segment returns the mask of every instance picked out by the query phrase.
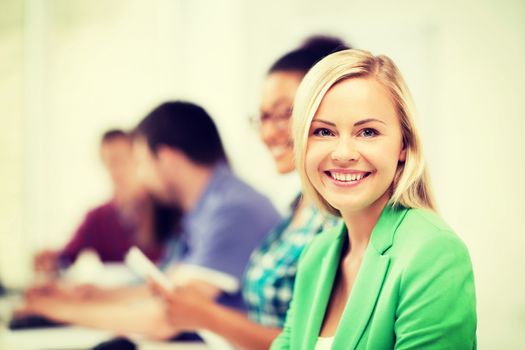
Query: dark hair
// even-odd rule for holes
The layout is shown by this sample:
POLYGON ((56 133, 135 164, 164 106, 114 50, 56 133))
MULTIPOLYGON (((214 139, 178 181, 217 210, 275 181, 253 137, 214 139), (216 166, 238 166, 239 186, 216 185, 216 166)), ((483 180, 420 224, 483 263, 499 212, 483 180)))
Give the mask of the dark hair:
POLYGON ((101 138, 101 143, 111 141, 117 138, 125 138, 129 140, 131 139, 131 135, 121 129, 110 129, 103 133, 102 137, 101 138))
POLYGON ((350 45, 345 44, 340 38, 328 36, 316 35, 306 39, 301 46, 287 53, 278 59, 269 69, 268 74, 278 71, 297 71, 306 74, 310 68, 314 66, 318 61, 332 53, 351 48, 350 45))
POLYGON ((183 212, 179 207, 168 206, 153 199, 153 219, 154 225, 153 230, 156 243, 163 244, 170 238, 181 233, 181 223, 183 212))
POLYGON ((209 114, 201 107, 193 103, 178 101, 164 103, 157 107, 144 118, 135 129, 133 133, 135 137, 144 137, 149 147, 154 154, 160 146, 166 146, 180 150, 189 158, 196 163, 204 165, 212 165, 220 161, 226 161, 226 156, 217 128, 209 114))

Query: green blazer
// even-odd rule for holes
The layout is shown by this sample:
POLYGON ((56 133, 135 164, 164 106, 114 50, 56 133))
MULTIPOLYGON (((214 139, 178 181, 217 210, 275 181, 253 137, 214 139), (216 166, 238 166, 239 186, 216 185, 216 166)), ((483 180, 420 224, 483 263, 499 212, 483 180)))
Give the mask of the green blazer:
MULTIPOLYGON (((476 349, 476 308, 474 280, 470 258, 465 245, 439 217, 430 211, 419 209, 394 208, 387 206, 383 211, 373 231, 359 271, 336 332, 332 349, 368 349, 372 350, 389 349, 476 349)), ((311 350, 315 347, 340 261, 343 246, 348 235, 344 224, 316 237, 304 251, 299 264, 292 301, 283 331, 273 343, 271 349, 311 350)))

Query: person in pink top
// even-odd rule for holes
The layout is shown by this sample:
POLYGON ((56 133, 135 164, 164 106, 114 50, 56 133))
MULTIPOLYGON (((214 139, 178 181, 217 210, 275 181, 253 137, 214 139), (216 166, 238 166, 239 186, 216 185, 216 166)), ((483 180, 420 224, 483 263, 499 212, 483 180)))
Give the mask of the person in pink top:
POLYGON ((122 262, 129 248, 136 245, 153 261, 158 261, 163 254, 163 243, 167 237, 173 234, 173 225, 177 215, 176 210, 162 207, 154 202, 137 179, 132 150, 131 136, 121 130, 115 129, 107 131, 103 134, 100 147, 100 156, 103 164, 109 175, 113 190, 112 197, 109 201, 89 211, 68 243, 61 250, 46 250, 37 254, 35 258, 35 267, 37 271, 52 273, 73 263, 81 252, 87 249, 95 250, 102 262, 122 262))

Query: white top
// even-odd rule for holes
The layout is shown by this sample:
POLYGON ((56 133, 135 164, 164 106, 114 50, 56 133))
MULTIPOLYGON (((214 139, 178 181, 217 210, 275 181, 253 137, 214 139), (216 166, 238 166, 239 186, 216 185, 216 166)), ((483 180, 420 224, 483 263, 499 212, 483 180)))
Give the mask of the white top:
POLYGON ((335 337, 318 337, 318 339, 314 350, 329 350, 331 349, 334 338, 335 337))

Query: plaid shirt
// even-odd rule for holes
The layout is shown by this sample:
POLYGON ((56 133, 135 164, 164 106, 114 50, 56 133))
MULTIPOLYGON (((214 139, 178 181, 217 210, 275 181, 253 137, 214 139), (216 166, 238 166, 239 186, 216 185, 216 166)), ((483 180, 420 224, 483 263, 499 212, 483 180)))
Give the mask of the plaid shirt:
POLYGON ((313 238, 316 234, 327 228, 332 227, 340 221, 336 218, 322 214, 312 205, 304 207, 301 212, 295 213, 296 201, 295 201, 291 212, 280 225, 273 230, 258 249, 253 252, 244 276, 243 291, 244 300, 247 306, 249 318, 262 325, 273 327, 283 327, 286 315, 293 292, 293 287, 299 258, 304 248, 313 238), (294 213, 299 216, 300 224, 291 225, 294 213))

